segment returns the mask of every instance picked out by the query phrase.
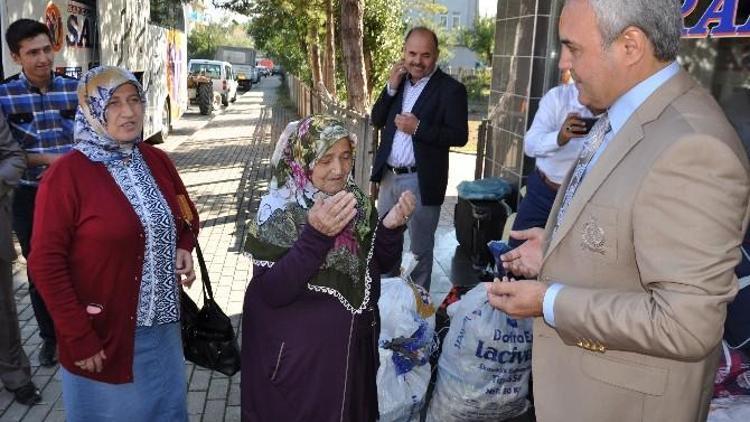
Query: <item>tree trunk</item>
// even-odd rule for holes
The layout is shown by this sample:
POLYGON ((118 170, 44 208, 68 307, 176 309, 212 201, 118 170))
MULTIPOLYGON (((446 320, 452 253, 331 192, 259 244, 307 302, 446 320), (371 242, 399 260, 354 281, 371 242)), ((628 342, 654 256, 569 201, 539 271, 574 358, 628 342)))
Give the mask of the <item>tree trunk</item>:
POLYGON ((312 80, 312 86, 313 90, 316 90, 323 79, 321 66, 320 47, 318 35, 316 29, 313 25, 309 25, 308 30, 308 60, 309 62, 312 80))
POLYGON ((361 113, 365 113, 368 105, 367 92, 368 92, 365 71, 363 48, 363 30, 364 0, 341 0, 341 32, 343 56, 347 79, 347 106, 361 113))
POLYGON ((368 94, 368 98, 372 98, 372 92, 374 85, 374 80, 373 61, 372 52, 369 50, 364 50, 364 57, 366 77, 367 85, 368 89, 367 94, 368 94))
POLYGON ((335 21, 333 0, 326 0, 326 25, 325 48, 323 70, 323 74, 324 84, 329 93, 334 97, 336 96, 336 82, 335 78, 336 72, 335 56, 336 52, 335 35, 335 21))

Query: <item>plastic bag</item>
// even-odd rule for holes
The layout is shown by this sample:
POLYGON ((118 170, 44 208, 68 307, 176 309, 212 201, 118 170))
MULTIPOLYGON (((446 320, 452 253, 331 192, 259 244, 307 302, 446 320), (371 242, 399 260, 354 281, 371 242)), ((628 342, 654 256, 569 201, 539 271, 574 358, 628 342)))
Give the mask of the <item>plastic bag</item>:
POLYGON ((731 349, 726 341, 722 341, 722 354, 719 366, 715 374, 714 383, 714 398, 724 398, 732 396, 750 396, 750 357, 742 349, 731 349))
POLYGON ((715 398, 711 401, 710 410, 707 418, 707 422, 731 422, 746 421, 750 420, 750 396, 733 396, 729 397, 715 398))
POLYGON ((448 333, 444 341, 438 365, 437 381, 427 414, 427 421, 444 422, 472 421, 477 422, 506 420, 520 415, 527 411, 529 404, 527 399, 531 362, 532 319, 513 319, 489 305, 484 282, 480 284, 464 295, 462 299, 448 307, 451 323, 448 333))
POLYGON ((428 361, 434 347, 435 310, 431 302, 429 294, 422 288, 400 278, 386 278, 381 280, 381 295, 378 304, 380 310, 381 326, 379 341, 379 353, 380 365, 377 373, 378 401, 381 422, 404 422, 419 421, 420 412, 423 406, 431 374, 431 367, 428 361))

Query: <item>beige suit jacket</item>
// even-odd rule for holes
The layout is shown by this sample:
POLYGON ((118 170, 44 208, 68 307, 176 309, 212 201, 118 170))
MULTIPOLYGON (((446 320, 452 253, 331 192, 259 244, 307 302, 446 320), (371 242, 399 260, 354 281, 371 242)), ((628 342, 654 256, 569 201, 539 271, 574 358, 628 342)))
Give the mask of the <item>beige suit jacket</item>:
MULTIPOLYGON (((747 224, 750 187, 747 156, 737 136, 714 99, 681 70, 645 101, 623 126, 582 181, 555 236, 551 236, 562 194, 558 195, 546 228, 547 241, 539 280, 565 284, 554 302, 555 329, 539 318, 535 321, 533 365, 535 400, 539 422, 619 422, 642 421, 664 422, 701 421, 706 418, 727 304, 738 291, 733 269, 740 259, 739 245, 747 224)), ((564 193, 570 173, 559 192, 564 193)))
POLYGON ((16 141, 12 137, 6 120, 4 115, 0 112, 0 260, 11 262, 16 256, 12 241, 11 222, 11 193, 18 182, 26 165, 26 161, 24 153, 16 141))

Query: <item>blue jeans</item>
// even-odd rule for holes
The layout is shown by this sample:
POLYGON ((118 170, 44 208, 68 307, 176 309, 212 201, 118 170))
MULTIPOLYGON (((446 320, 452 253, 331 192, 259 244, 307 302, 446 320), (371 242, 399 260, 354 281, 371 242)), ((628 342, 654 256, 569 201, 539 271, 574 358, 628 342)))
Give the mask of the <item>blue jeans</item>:
MULTIPOLYGON (((527 177, 527 187, 526 194, 520 204, 512 229, 515 230, 523 230, 535 227, 539 227, 544 228, 547 221, 557 193, 540 178, 537 168, 527 177)), ((509 238, 509 246, 515 248, 524 242, 511 238, 509 238)))
POLYGON ((180 326, 179 322, 149 327, 137 327, 135 335, 135 344, 133 370, 134 379, 132 383, 122 384, 110 384, 93 380, 73 374, 61 367, 63 396, 67 422, 133 422, 168 421, 180 422, 187 421, 187 388, 180 326))

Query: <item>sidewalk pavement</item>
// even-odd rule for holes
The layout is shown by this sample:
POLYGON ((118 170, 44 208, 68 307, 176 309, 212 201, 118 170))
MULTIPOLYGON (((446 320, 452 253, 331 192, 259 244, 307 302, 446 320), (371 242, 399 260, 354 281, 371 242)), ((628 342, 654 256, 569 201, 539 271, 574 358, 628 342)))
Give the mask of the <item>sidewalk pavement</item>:
MULTIPOLYGON (((209 120, 193 111, 176 123, 170 139, 160 147, 169 152, 201 216, 200 240, 211 277, 217 302, 231 318, 238 332, 245 288, 251 276, 251 264, 242 254, 242 241, 245 230, 245 223, 257 207, 260 196, 266 192, 270 174, 270 158, 276 140, 288 121, 296 119, 292 112, 276 106, 276 92, 279 82, 277 78, 267 78, 256 88, 242 95, 230 107, 218 112, 209 120)), ((24 265, 21 258, 14 281, 15 293, 24 348, 32 362, 33 380, 42 391, 43 403, 29 408, 13 401, 12 394, 4 390, 0 391, 0 421, 65 421, 58 367, 46 368, 37 365, 37 356, 40 343, 37 326, 30 303, 24 265)), ((240 421, 240 374, 229 377, 186 363, 186 374, 188 381, 188 409, 191 421, 219 422, 240 421)), ((448 195, 443 206, 436 241, 432 287, 432 297, 438 305, 452 285, 451 269, 457 244, 453 227, 453 211, 456 201, 455 187, 459 181, 473 179, 474 155, 452 153, 448 195)), ((200 304, 199 279, 188 294, 200 304)))

